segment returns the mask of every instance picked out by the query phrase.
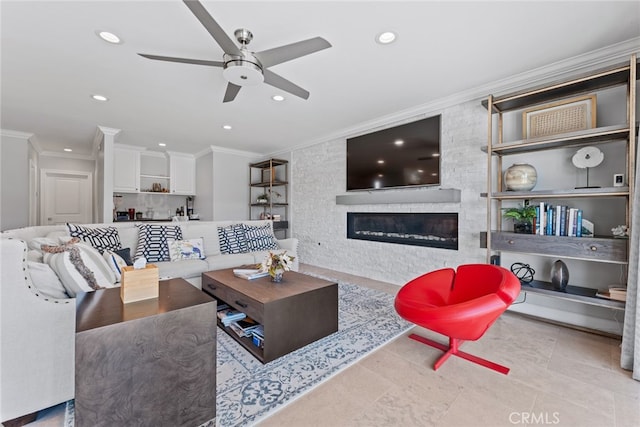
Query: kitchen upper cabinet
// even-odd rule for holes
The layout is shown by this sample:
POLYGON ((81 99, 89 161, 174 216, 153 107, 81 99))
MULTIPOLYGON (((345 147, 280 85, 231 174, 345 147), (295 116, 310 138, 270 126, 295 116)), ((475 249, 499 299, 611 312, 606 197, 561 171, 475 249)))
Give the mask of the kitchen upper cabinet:
POLYGON ((115 147, 114 150, 114 175, 113 192, 134 193, 139 192, 140 186, 140 151, 134 149, 115 147))
POLYGON ((170 164, 170 190, 171 194, 186 195, 195 195, 195 177, 196 159, 191 155, 179 153, 173 153, 169 152, 170 164))

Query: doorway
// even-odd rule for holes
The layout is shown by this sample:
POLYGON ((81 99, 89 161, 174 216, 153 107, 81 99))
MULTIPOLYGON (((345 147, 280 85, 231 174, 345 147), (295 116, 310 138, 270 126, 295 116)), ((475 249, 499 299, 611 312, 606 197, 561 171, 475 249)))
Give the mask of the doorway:
POLYGON ((48 225, 63 224, 67 222, 81 224, 91 223, 93 215, 92 208, 93 204, 92 179, 92 173, 80 171, 48 170, 44 168, 41 173, 40 199, 41 225, 48 225))

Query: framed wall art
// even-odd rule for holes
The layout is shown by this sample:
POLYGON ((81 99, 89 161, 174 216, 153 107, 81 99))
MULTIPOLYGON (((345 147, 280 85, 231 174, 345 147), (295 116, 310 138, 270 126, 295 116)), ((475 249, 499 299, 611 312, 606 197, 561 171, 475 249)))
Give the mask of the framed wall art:
POLYGON ((523 111, 523 138, 527 139, 550 136, 565 133, 589 129, 596 127, 596 95, 594 94, 569 99, 534 107, 523 111))

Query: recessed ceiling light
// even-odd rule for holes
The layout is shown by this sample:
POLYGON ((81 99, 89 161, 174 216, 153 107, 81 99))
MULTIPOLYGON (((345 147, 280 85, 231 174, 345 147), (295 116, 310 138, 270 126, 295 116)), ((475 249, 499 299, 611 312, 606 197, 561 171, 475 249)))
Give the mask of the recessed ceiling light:
POLYGON ((95 100, 103 102, 108 101, 108 98, 102 95, 97 94, 93 94, 92 96, 91 94, 91 98, 95 100))
POLYGON ((386 32, 379 33, 376 37, 376 41, 380 44, 389 44, 395 41, 397 37, 396 33, 395 33, 391 31, 384 31, 386 32))
POLYGON ((272 100, 279 102, 284 101, 284 96, 280 95, 274 95, 273 97, 272 95, 272 100))
POLYGON ((67 152, 72 152, 72 149, 68 148, 64 148, 64 151, 67 152))
POLYGON ((223 125, 222 128, 226 130, 231 130, 232 128, 232 126, 230 125, 223 125))
POLYGON ((166 143, 158 143, 159 146, 164 147, 166 146, 166 143))
POLYGON ((378 160, 377 163, 379 164, 383 164, 386 162, 383 160, 378 160))
POLYGON ((394 144, 397 146, 399 146, 403 145, 404 141, 400 139, 399 139, 395 141, 394 140, 394 144))
POLYGON ((99 31, 99 30, 95 33, 103 40, 112 44, 121 44, 122 40, 116 35, 110 32, 104 31, 99 31))

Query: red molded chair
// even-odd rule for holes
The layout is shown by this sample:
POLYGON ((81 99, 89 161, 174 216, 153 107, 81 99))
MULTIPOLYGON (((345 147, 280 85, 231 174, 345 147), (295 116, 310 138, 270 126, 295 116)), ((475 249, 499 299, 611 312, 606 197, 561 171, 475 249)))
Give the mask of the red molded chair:
POLYGON ((509 372, 508 368, 459 350, 459 346, 464 340, 478 340, 518 296, 520 291, 520 281, 513 273, 499 266, 487 264, 470 264, 459 266, 457 270, 447 268, 427 273, 409 282, 402 287, 395 298, 395 308, 400 316, 410 322, 449 337, 449 347, 413 333, 410 338, 446 352, 433 366, 436 371, 452 354, 505 374, 509 372))

